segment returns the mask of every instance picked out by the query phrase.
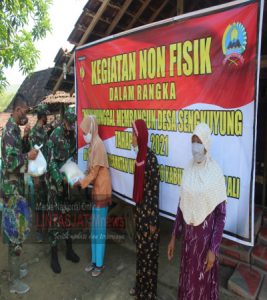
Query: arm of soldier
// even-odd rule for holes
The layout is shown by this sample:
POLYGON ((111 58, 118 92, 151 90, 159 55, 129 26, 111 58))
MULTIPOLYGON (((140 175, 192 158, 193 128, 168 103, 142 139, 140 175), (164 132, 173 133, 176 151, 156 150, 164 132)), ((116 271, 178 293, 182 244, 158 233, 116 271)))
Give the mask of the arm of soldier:
POLYGON ((95 166, 91 168, 90 169, 88 175, 82 180, 80 182, 82 190, 83 189, 84 189, 92 182, 93 182, 98 175, 100 167, 101 166, 95 166))
POLYGON ((43 145, 44 146, 46 135, 43 130, 42 128, 39 128, 35 126, 30 130, 28 137, 28 141, 31 148, 34 148, 35 145, 39 146, 43 145))
POLYGON ((63 184, 64 176, 60 173, 57 162, 54 159, 54 152, 55 146, 54 142, 50 139, 47 144, 47 149, 48 153, 47 157, 48 171, 52 179, 56 184, 58 187, 63 184))
POLYGON ((6 151, 6 155, 2 157, 4 161, 7 168, 8 172, 13 172, 19 169, 24 166, 27 167, 28 163, 28 154, 26 153, 22 153, 21 150, 17 146, 15 141, 17 137, 15 133, 12 131, 8 132, 7 132, 4 138, 6 140, 4 140, 6 151))
POLYGON ((33 133, 33 129, 32 129, 29 134, 28 141, 31 149, 32 148, 33 148, 35 144, 34 136, 33 133))

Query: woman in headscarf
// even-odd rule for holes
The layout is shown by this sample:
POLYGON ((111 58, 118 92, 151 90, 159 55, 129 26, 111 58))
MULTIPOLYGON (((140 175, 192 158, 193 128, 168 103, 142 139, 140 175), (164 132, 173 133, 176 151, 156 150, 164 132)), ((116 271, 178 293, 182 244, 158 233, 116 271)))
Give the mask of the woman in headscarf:
POLYGON ((99 276, 102 272, 104 268, 104 260, 106 236, 106 219, 108 210, 108 206, 111 202, 111 195, 112 189, 107 155, 104 144, 98 134, 98 127, 96 117, 92 115, 88 115, 82 120, 80 127, 83 133, 85 142, 90 145, 88 155, 88 164, 86 176, 80 183, 83 190, 90 184, 93 184, 92 195, 93 203, 92 212, 91 235, 91 245, 92 255, 91 262, 85 269, 86 272, 92 272, 92 276, 95 277, 99 276))
POLYGON ((203 299, 212 300, 217 300, 219 295, 218 280, 218 254, 225 223, 226 211, 226 193, 225 180, 222 172, 218 164, 210 157, 209 152, 211 136, 210 128, 206 124, 202 123, 195 128, 192 138, 192 149, 193 159, 184 171, 181 188, 181 195, 171 240, 168 246, 168 257, 170 261, 173 257, 175 245, 175 239, 182 235, 182 247, 178 299, 195 300, 203 299))
POLYGON ((133 129, 132 144, 137 156, 135 166, 134 179, 133 198, 136 203, 135 215, 136 231, 136 249, 137 253, 136 270, 136 278, 135 287, 130 290, 130 295, 136 296, 136 299, 157 299, 157 277, 158 267, 159 245, 159 187, 160 179, 159 168, 156 156, 148 146, 148 132, 146 124, 143 120, 136 120, 133 124, 133 129))

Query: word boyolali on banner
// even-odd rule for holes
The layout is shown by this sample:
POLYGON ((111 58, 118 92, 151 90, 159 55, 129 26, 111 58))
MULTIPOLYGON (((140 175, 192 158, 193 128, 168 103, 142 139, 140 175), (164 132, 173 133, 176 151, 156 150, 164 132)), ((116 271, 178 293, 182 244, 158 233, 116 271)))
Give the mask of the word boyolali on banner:
MULTIPOLYGON (((257 101, 257 90, 259 59, 259 39, 262 9, 260 1, 236 1, 232 3, 181 16, 106 38, 77 48, 75 53, 77 112, 79 123, 85 115, 94 114, 97 118, 101 135, 106 147, 111 170, 113 191, 125 201, 132 203, 133 176, 135 163, 135 153, 131 150, 132 122, 137 119, 145 119, 149 132, 149 145, 156 154, 160 165, 161 186, 160 191, 160 210, 162 215, 173 219, 176 213, 178 203, 183 171, 191 159, 191 134, 198 123, 203 122, 208 124, 213 133, 212 155, 224 171, 228 199, 227 210, 227 219, 224 235, 230 239, 249 245, 253 244, 253 231, 255 148, 257 101)), ((82 169, 86 168, 87 150, 82 137, 82 133, 78 131, 79 164, 82 169)))

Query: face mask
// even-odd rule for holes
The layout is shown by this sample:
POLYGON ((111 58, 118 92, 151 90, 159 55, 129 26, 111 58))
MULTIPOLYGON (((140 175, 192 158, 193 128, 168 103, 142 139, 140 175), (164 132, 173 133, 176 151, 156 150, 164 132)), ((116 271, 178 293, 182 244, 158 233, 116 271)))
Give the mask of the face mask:
POLYGON ((194 161, 199 163, 203 161, 204 160, 206 155, 205 154, 205 149, 203 144, 197 143, 192 143, 192 153, 194 160, 194 161))
POLYGON ((138 145, 134 147, 135 146, 131 145, 132 150, 137 154, 138 154, 139 150, 138 145))
POLYGON ((20 119, 20 126, 25 126, 28 122, 28 117, 26 116, 22 116, 20 119))
POLYGON ((25 126, 28 122, 28 117, 26 115, 26 110, 21 108, 20 111, 21 112, 19 118, 19 125, 21 126, 25 126))
POLYGON ((83 135, 83 136, 85 143, 89 144, 91 142, 92 138, 92 134, 90 133, 85 134, 87 135, 83 135))

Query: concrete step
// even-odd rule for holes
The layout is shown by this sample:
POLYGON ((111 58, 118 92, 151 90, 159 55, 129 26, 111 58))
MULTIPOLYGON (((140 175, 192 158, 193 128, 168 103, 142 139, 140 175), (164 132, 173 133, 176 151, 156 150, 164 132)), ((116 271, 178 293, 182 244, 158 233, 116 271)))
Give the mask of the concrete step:
POLYGON ((246 263, 250 263, 250 258, 252 247, 242 245, 233 241, 226 239, 223 238, 221 243, 220 250, 220 254, 227 256, 246 263))
POLYGON ((255 245, 252 251, 251 256, 251 263, 256 266, 257 266, 262 270, 267 273, 267 246, 265 246, 261 244, 256 244, 258 245, 255 245))
POLYGON ((233 274, 230 278, 228 282, 228 289, 240 296, 245 298, 255 300, 259 292, 263 278, 263 275, 258 271, 245 264, 241 263, 236 267, 236 268, 233 274))
POLYGON ((220 253, 219 256, 219 263, 222 265, 227 266, 233 268, 235 268, 240 262, 240 261, 236 259, 220 253))
POLYGON ((267 246, 267 227, 262 227, 259 232, 258 237, 258 241, 259 243, 264 245, 267 246))
POLYGON ((258 233, 261 227, 263 218, 263 209, 259 207, 255 207, 254 222, 254 235, 256 236, 258 233))
POLYGON ((266 300, 267 298, 267 275, 265 275, 261 286, 257 300, 266 300))

